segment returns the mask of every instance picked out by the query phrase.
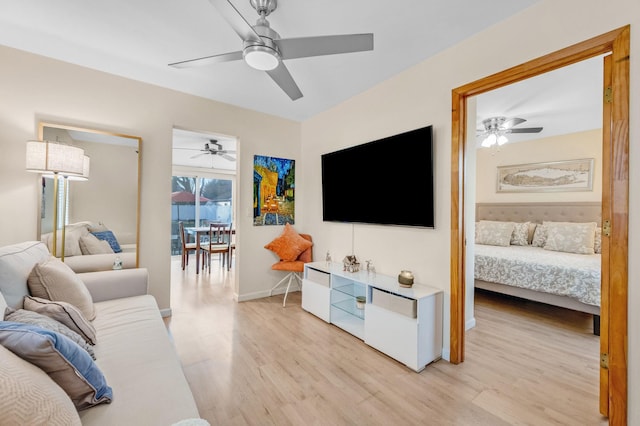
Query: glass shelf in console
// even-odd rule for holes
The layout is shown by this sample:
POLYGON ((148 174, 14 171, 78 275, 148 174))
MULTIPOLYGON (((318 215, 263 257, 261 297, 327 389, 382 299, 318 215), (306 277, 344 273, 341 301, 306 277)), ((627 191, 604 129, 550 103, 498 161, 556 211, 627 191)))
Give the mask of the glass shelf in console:
POLYGON ((360 296, 365 296, 365 287, 354 283, 349 283, 347 284, 334 287, 333 286, 333 290, 346 294, 353 297, 360 296))
POLYGON ((331 306, 341 310, 349 314, 364 320, 364 309, 358 309, 356 305, 356 299, 351 298, 340 301, 332 303, 331 306))

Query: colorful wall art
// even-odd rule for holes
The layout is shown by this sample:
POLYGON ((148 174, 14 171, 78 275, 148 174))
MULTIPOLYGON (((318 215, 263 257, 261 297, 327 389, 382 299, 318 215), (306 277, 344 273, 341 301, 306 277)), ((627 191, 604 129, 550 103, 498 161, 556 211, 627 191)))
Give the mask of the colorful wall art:
POLYGON ((264 156, 254 155, 253 183, 253 209, 254 225, 258 226, 269 225, 283 225, 287 223, 294 224, 295 204, 295 160, 264 156))

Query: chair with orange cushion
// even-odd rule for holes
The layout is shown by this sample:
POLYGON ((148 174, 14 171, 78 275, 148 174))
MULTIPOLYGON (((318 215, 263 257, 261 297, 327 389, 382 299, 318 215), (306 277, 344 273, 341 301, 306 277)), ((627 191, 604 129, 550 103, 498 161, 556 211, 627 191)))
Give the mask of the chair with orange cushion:
POLYGON ((301 289, 302 279, 300 275, 304 269, 304 264, 312 261, 313 255, 312 249, 313 245, 312 238, 309 234, 298 234, 287 222, 283 234, 264 247, 279 255, 280 260, 271 266, 271 270, 288 272, 288 274, 277 283, 270 291, 271 296, 274 290, 285 282, 288 282, 283 301, 283 308, 286 304, 286 299, 293 280, 296 279, 301 289))

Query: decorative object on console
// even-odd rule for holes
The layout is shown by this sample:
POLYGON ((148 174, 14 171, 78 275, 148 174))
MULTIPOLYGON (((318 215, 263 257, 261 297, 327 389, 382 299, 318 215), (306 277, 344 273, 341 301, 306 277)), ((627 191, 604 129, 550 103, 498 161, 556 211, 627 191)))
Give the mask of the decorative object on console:
POLYGON ((343 260, 343 270, 349 272, 353 272, 351 273, 358 272, 360 269, 360 264, 357 259, 355 255, 347 255, 343 260))
POLYGON ((406 270, 402 270, 398 276, 398 282, 401 287, 410 287, 413 285, 414 281, 414 276, 411 271, 406 270))
POLYGON ((366 302, 366 297, 364 296, 356 296, 356 305, 357 309, 364 309, 366 302))

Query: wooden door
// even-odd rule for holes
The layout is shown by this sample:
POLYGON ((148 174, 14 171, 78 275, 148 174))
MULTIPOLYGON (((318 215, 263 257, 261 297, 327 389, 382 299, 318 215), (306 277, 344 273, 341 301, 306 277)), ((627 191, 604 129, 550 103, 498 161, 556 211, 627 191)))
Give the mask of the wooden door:
POLYGON ((603 178, 603 220, 610 220, 610 235, 603 238, 603 286, 604 310, 601 314, 601 344, 606 361, 601 370, 601 412, 609 416, 611 425, 627 425, 627 333, 628 311, 628 238, 629 172, 629 77, 630 27, 626 26, 604 34, 452 90, 451 183, 450 330, 450 362, 456 364, 464 361, 465 302, 464 213, 464 158, 466 138, 466 104, 467 98, 599 55, 612 54, 609 61, 611 89, 605 88, 610 115, 603 117, 603 178))

